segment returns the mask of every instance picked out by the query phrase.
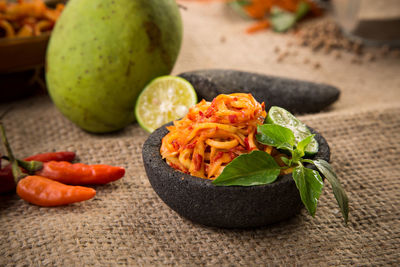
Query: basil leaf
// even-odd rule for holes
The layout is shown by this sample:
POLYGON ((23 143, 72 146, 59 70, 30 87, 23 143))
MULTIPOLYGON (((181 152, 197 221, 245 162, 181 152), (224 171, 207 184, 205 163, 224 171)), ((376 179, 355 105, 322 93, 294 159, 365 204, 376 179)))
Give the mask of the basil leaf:
POLYGON ((297 21, 304 17, 310 10, 310 5, 306 2, 303 1, 299 3, 296 9, 295 18, 296 16, 296 21, 297 21))
POLYGON ((251 19, 250 15, 244 10, 244 7, 251 4, 251 1, 249 0, 237 0, 235 1, 230 1, 227 3, 229 7, 242 17, 246 19, 251 19))
POLYGON ((313 134, 308 136, 299 142, 298 143, 296 149, 298 152, 299 159, 305 155, 305 148, 310 144, 313 139, 315 135, 316 134, 313 134))
POLYGON ((236 158, 225 167, 223 171, 216 179, 212 181, 213 184, 219 186, 230 186, 234 185, 243 186, 248 186, 268 184, 274 182, 277 178, 280 172, 280 166, 275 161, 273 157, 264 151, 253 151, 250 153, 241 155, 236 158))
POLYGON ((316 160, 314 160, 313 163, 324 176, 332 186, 332 190, 340 208, 346 224, 347 224, 348 218, 349 209, 348 204, 348 198, 338 179, 336 174, 330 164, 324 160, 320 159, 316 160))
POLYGON ((303 166, 299 166, 294 169, 292 175, 300 194, 303 203, 311 215, 314 217, 316 211, 317 203, 323 187, 323 182, 321 177, 317 171, 310 169, 306 168, 303 166))
POLYGON ((296 20, 296 16, 292 13, 283 10, 279 8, 274 6, 271 10, 270 22, 276 32, 284 32, 291 28, 295 24, 296 20))
POLYGON ((292 151, 295 143, 295 138, 293 132, 289 129, 285 127, 275 124, 265 124, 257 126, 257 130, 258 134, 256 136, 257 141, 263 144, 273 146, 279 149, 282 148, 292 151))
POLYGON ((292 153, 292 157, 291 162, 296 164, 297 163, 301 161, 299 160, 303 157, 302 156, 304 156, 304 152, 303 155, 301 155, 301 152, 299 150, 295 149, 292 153))
POLYGON ((306 162, 304 163, 314 164, 314 161, 309 159, 301 159, 301 162, 303 163, 306 162))
POLYGON ((291 164, 291 160, 288 158, 283 156, 279 158, 287 165, 290 166, 291 164))

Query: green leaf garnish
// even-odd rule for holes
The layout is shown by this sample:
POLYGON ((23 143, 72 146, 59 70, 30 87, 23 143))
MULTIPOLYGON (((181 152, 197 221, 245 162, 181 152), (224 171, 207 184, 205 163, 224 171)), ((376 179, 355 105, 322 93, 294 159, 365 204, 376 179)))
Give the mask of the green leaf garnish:
POLYGON ((236 158, 225 167, 223 171, 216 179, 212 181, 213 184, 219 186, 230 186, 234 185, 243 186, 248 186, 268 184, 274 182, 277 178, 280 172, 280 166, 276 162, 272 156, 265 152, 261 151, 253 151, 248 154, 242 154, 236 158))
POLYGON ((310 5, 306 2, 303 1, 298 4, 295 15, 296 19, 296 21, 298 21, 306 15, 310 10, 310 5))
POLYGON ((276 6, 272 7, 271 12, 270 20, 274 30, 277 32, 284 32, 288 30, 294 26, 296 22, 300 20, 302 18, 308 13, 310 9, 310 5, 303 1, 298 4, 298 5, 294 14, 290 12, 284 10, 276 6))
POLYGON ((288 166, 292 165, 291 164, 291 160, 286 157, 283 156, 279 158, 288 166))
POLYGON ((349 207, 348 206, 348 198, 345 192, 338 179, 336 174, 330 164, 324 160, 320 159, 316 160, 314 160, 313 163, 324 176, 332 186, 332 189, 335 197, 340 208, 346 224, 347 224, 348 218, 349 207))
POLYGON ((311 134, 306 125, 301 122, 286 110, 278 107, 272 107, 268 113, 267 122, 265 125, 258 125, 256 138, 259 143, 288 151, 291 155, 291 158, 281 157, 282 162, 287 166, 280 167, 271 155, 262 151, 254 151, 249 154, 243 154, 236 158, 226 166, 221 174, 212 183, 219 186, 228 186, 232 185, 245 186, 268 184, 274 182, 277 178, 281 169, 293 168, 292 176, 300 193, 301 199, 304 205, 314 218, 318 201, 324 184, 320 173, 329 181, 332 186, 334 194, 343 215, 346 224, 347 224, 349 208, 347 195, 341 186, 333 169, 328 162, 321 159, 315 160, 302 158, 306 155, 314 154, 318 152, 318 143, 315 138, 315 134, 311 134), (318 169, 318 171, 304 167, 303 163, 314 164, 318 169), (284 127, 276 122, 282 122, 290 128, 284 127))
POLYGON ((310 144, 312 140, 313 141, 315 134, 313 134, 308 136, 299 142, 298 143, 296 149, 299 153, 300 158, 304 156, 305 154, 305 148, 310 144))
POLYGON ((281 148, 286 149, 290 151, 292 150, 295 143, 295 138, 293 132, 289 129, 285 127, 279 125, 269 124, 266 124, 257 126, 257 133, 256 138, 258 142, 263 144, 272 146, 281 149, 281 148))
POLYGON ((235 3, 236 3, 241 6, 243 6, 250 5, 251 3, 251 1, 249 0, 238 0, 234 1, 231 1, 235 3))
POLYGON ((236 12, 242 17, 246 19, 251 19, 251 18, 244 9, 244 7, 251 4, 251 1, 249 0, 237 0, 235 1, 229 1, 227 4, 236 12))
POLYGON ((310 169, 304 167, 304 166, 300 165, 294 169, 292 175, 300 194, 303 203, 311 215, 314 217, 316 210, 318 200, 322 191, 323 185, 323 181, 320 175, 317 171, 310 169))
POLYGON ((296 21, 296 16, 292 13, 286 11, 278 7, 274 6, 273 8, 272 6, 270 20, 274 30, 277 32, 284 32, 288 30, 292 27, 293 27, 296 21))

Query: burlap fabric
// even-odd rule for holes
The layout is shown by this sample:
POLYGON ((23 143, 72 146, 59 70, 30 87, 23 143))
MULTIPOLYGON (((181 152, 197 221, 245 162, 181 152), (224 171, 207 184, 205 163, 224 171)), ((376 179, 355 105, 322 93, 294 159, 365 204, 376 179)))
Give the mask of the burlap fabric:
POLYGON ((94 135, 83 132, 62 116, 54 107, 48 97, 44 96, 14 103, 14 109, 4 120, 9 138, 17 156, 22 157, 38 152, 58 150, 75 150, 81 162, 92 163, 106 163, 126 167, 126 177, 109 185, 96 187, 97 195, 93 200, 58 208, 44 208, 28 204, 15 195, 1 196, 0 209, 0 266, 50 266, 177 265, 188 266, 195 265, 246 266, 269 265, 331 266, 335 265, 384 266, 400 264, 400 171, 398 158, 400 154, 400 105, 395 105, 351 113, 338 112, 306 116, 302 119, 325 136, 332 149, 332 163, 350 197, 350 217, 348 227, 344 225, 329 185, 325 186, 315 218, 310 217, 305 210, 299 215, 287 221, 262 228, 245 230, 232 230, 204 227, 182 218, 164 204, 153 191, 148 181, 142 164, 141 151, 142 144, 148 135, 135 124, 116 134, 94 135))

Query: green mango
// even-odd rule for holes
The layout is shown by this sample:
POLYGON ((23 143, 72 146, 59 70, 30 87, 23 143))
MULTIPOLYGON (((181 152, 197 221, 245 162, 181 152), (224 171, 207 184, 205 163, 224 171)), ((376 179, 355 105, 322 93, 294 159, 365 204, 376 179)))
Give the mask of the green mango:
POLYGON ((174 65, 180 49, 182 38, 182 23, 179 11, 175 0, 69 0, 52 33, 48 47, 46 61, 46 80, 49 94, 55 105, 66 117, 86 131, 98 133, 115 131, 121 129, 134 121, 134 108, 136 99, 141 91, 149 81, 156 77, 170 73, 174 65))

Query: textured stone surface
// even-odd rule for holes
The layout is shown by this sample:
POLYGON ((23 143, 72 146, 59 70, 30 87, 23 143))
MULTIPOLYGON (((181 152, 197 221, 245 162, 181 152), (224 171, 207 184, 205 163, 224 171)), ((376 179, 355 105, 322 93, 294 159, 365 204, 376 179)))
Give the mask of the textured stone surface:
POLYGON ((294 113, 313 113, 321 111, 333 103, 339 98, 340 92, 337 88, 329 85, 291 79, 277 77, 254 73, 232 70, 213 69, 209 70, 201 70, 181 73, 180 76, 188 80, 195 87, 199 99, 204 99, 210 101, 219 94, 226 94, 238 92, 250 93, 260 102, 265 102, 267 110, 274 105, 282 107, 294 113))
MULTIPOLYGON (((161 139, 168 131, 165 127, 161 127, 151 134, 144 144, 142 153, 145 169, 149 180, 154 190, 163 201, 180 215, 194 222, 210 226, 229 228, 245 228, 261 226, 277 222, 288 218, 298 213, 303 206, 297 188, 290 174, 278 178, 276 182, 268 185, 244 187, 237 186, 219 187, 212 185, 210 180, 194 177, 171 168, 161 157, 159 150, 161 145, 161 139)), ((330 152, 328 144, 322 136, 317 133, 316 137, 320 146, 319 153, 314 157, 330 160, 330 152)))

